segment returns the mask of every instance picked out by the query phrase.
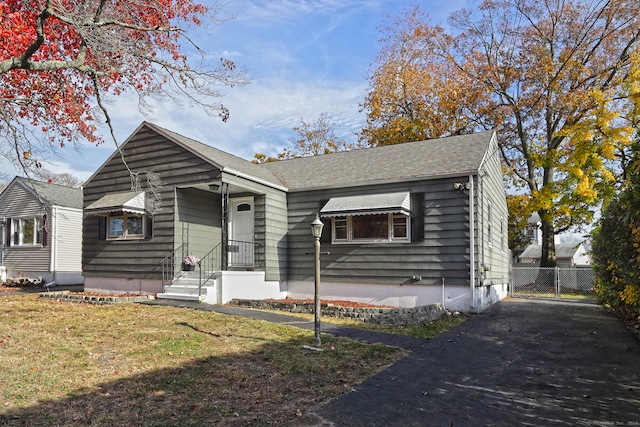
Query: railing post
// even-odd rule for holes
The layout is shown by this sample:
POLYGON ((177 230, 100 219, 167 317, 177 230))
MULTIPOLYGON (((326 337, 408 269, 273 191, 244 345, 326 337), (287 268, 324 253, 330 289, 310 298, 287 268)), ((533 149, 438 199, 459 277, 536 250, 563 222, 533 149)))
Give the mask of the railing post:
POLYGON ((202 259, 198 264, 199 277, 198 294, 198 300, 200 301, 202 286, 202 259))

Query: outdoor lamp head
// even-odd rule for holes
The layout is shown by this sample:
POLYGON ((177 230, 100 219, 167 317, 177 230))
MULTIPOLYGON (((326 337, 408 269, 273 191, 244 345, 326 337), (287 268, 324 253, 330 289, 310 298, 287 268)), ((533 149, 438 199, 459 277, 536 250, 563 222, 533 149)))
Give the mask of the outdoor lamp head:
POLYGON ((317 214, 316 213, 316 217, 314 220, 311 224, 311 228, 312 234, 314 238, 319 238, 322 234, 323 227, 324 225, 317 214))

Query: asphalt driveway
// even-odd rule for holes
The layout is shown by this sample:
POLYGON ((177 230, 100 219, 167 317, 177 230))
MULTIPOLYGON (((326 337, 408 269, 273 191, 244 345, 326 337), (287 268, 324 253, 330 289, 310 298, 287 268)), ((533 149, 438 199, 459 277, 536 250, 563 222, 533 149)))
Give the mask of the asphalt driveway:
POLYGON ((412 352, 400 361, 367 380, 349 393, 316 409, 315 413, 327 422, 322 425, 352 426, 640 426, 640 345, 618 320, 597 306, 588 304, 518 299, 507 299, 433 340, 407 343, 412 352))

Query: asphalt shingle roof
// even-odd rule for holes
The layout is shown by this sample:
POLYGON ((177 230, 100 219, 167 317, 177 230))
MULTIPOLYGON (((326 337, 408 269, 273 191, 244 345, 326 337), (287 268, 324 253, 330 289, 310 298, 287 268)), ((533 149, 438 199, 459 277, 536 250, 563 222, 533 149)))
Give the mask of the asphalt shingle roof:
POLYGON ((23 185, 31 189, 42 199, 53 206, 58 206, 82 209, 83 197, 82 189, 68 187, 60 185, 49 183, 31 180, 21 177, 16 177, 23 185))
MULTIPOLYGON (((556 244, 555 247, 556 257, 559 259, 570 259, 575 255, 579 248, 581 244, 556 244)), ((542 246, 536 244, 528 245, 520 256, 520 258, 532 258, 537 259, 541 258, 542 246)))
POLYGON ((275 185, 282 186, 281 181, 269 170, 234 155, 171 131, 150 123, 146 123, 149 127, 181 144, 206 159, 220 167, 223 171, 230 169, 262 180, 275 185))
POLYGON ((363 185, 383 182, 433 177, 441 175, 470 173, 478 171, 486 154, 494 132, 489 131, 480 133, 464 135, 350 151, 265 163, 256 166, 270 171, 281 180, 282 184, 293 190, 340 186, 363 185))
POLYGON ((478 171, 486 155, 491 141, 494 136, 493 131, 378 147, 257 164, 150 123, 144 122, 148 127, 179 144, 225 171, 237 172, 272 185, 283 186, 291 190, 301 190, 348 186, 358 186, 441 176, 441 175, 474 173, 478 171))

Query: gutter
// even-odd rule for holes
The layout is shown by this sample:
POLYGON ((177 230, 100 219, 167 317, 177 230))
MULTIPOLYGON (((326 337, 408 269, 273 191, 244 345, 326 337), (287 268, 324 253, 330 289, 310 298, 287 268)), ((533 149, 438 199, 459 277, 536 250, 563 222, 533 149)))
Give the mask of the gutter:
POLYGON ((476 172, 474 171, 468 171, 466 172, 454 172, 436 175, 426 176, 419 176, 403 177, 391 179, 380 179, 328 185, 319 185, 311 187, 296 187, 288 188, 288 192, 300 192, 335 189, 350 188, 370 187, 388 184, 403 184, 411 182, 419 182, 453 178, 465 178, 467 173, 476 172))
POLYGON ((225 167, 220 169, 222 170, 220 171, 228 173, 237 177, 243 178, 263 185, 280 190, 284 192, 288 192, 290 190, 286 187, 273 183, 271 183, 265 180, 236 170, 229 168, 225 167))

